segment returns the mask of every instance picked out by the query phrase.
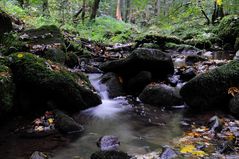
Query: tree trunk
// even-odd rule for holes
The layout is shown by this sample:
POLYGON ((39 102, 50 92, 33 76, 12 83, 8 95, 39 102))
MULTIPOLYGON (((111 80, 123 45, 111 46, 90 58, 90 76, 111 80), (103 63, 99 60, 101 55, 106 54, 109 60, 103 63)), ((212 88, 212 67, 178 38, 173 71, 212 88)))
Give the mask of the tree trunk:
POLYGON ((43 4, 42 5, 43 9, 43 13, 45 16, 49 16, 50 12, 49 14, 48 1, 49 0, 43 0, 43 4))
POLYGON ((157 0, 156 4, 156 8, 155 15, 159 15, 158 16, 160 15, 160 11, 161 3, 160 2, 162 1, 158 0, 157 0))
POLYGON ((117 4, 116 15, 116 19, 118 20, 122 20, 121 9, 121 0, 117 0, 117 4))
POLYGON ((94 3, 92 7, 92 12, 91 13, 90 20, 95 20, 99 6, 100 0, 94 0, 94 3))
POLYGON ((131 5, 130 0, 126 0, 126 8, 125 21, 128 22, 130 15, 131 5))
POLYGON ((212 17, 212 23, 218 22, 216 21, 219 20, 223 18, 224 16, 223 8, 222 1, 220 2, 222 3, 217 3, 220 1, 216 0, 215 0, 214 5, 214 9, 212 17))
POLYGON ((83 0, 82 13, 81 17, 82 21, 83 25, 84 24, 85 18, 86 6, 86 2, 87 1, 83 0))

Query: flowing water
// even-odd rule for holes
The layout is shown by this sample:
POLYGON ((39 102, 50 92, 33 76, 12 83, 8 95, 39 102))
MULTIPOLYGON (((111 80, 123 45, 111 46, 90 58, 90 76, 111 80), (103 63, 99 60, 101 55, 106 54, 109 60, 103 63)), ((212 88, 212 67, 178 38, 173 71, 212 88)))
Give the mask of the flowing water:
POLYGON ((85 159, 89 159, 91 154, 99 150, 99 149, 96 145, 97 140, 101 137, 105 135, 113 135, 118 137, 120 142, 120 150, 121 150, 130 154, 142 154, 150 152, 155 150, 159 148, 164 145, 169 145, 173 138, 180 136, 182 132, 179 124, 182 117, 181 113, 173 113, 161 112, 161 114, 157 114, 158 118, 162 117, 164 121, 165 125, 156 125, 150 124, 144 120, 140 120, 141 117, 136 116, 133 108, 127 101, 124 97, 113 99, 109 99, 107 94, 107 90, 104 84, 100 84, 100 74, 90 74, 89 78, 92 84, 95 88, 100 94, 102 99, 102 104, 96 107, 86 110, 82 112, 78 115, 80 122, 84 124, 85 131, 78 139, 73 142, 68 146, 56 151, 54 159, 71 159, 75 158, 85 159))

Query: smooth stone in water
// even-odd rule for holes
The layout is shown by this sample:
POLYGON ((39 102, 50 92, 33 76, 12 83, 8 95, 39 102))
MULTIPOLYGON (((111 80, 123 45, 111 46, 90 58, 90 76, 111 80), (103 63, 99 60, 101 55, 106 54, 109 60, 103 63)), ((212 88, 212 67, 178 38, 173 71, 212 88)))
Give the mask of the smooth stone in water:
POLYGON ((41 152, 37 151, 36 151, 31 155, 30 159, 48 159, 48 156, 41 152))
POLYGON ((120 145, 120 143, 118 139, 118 137, 114 136, 105 136, 101 137, 97 143, 97 145, 101 150, 102 151, 116 151, 120 145))

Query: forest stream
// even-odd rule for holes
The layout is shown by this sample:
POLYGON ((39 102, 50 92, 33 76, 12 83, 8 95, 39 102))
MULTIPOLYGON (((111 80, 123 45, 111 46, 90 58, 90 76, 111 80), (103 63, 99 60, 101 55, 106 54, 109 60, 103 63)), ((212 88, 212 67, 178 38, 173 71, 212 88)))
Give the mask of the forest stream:
POLYGON ((150 152, 156 150, 165 145, 170 145, 170 141, 176 137, 182 135, 182 131, 180 127, 181 113, 177 113, 161 112, 163 114, 158 114, 159 119, 161 116, 161 122, 166 123, 161 126, 154 125, 139 119, 141 117, 133 115, 135 114, 131 105, 127 101, 125 97, 121 97, 114 99, 109 99, 104 85, 99 83, 101 74, 92 74, 88 76, 90 80, 93 85, 101 95, 102 99, 102 104, 94 108, 91 108, 82 112, 79 115, 83 121, 80 121, 80 123, 84 123, 86 130, 81 137, 66 147, 55 152, 56 156, 55 155, 54 159, 60 159, 73 158, 79 156, 83 158, 89 158, 91 154, 99 149, 96 145, 97 140, 101 137, 107 135, 113 135, 118 137, 120 142, 120 150, 127 152, 132 155, 139 154, 145 154, 150 152), (162 120, 162 116, 164 117, 162 120))

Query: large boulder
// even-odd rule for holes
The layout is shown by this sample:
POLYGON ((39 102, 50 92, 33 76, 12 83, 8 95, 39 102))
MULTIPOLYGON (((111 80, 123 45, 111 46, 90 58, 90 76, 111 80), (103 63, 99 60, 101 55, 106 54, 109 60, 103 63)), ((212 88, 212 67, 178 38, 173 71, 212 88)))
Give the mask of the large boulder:
POLYGON ((135 76, 129 79, 129 81, 128 81, 126 86, 125 87, 127 88, 128 92, 132 93, 136 93, 137 96, 141 91, 142 91, 144 87, 152 81, 152 76, 150 72, 146 71, 142 71, 140 72, 135 76))
POLYGON ((206 73, 201 74, 197 76, 184 85, 181 90, 180 93, 187 105, 188 105, 194 110, 207 110, 223 108, 227 108, 227 105, 229 101, 230 97, 228 94, 228 89, 231 87, 239 86, 239 61, 235 60, 229 63, 210 71, 206 73))
POLYGON ((239 35, 239 16, 237 15, 229 15, 225 17, 221 20, 221 21, 218 27, 218 35, 224 42, 225 43, 229 43, 233 46, 235 43, 237 37, 238 39, 239 35))
POLYGON ((133 51, 127 58, 118 60, 112 61, 107 62, 101 65, 101 70, 105 72, 113 72, 118 74, 122 76, 127 79, 127 78, 132 77, 138 74, 138 73, 142 71, 146 71, 151 72, 153 78, 156 79, 163 78, 167 76, 168 74, 172 74, 174 72, 174 68, 172 60, 170 56, 159 50, 153 49, 146 49, 143 48, 133 51))
POLYGON ((167 107, 181 105, 183 104, 182 100, 177 91, 176 88, 171 87, 164 84, 151 84, 147 86, 146 86, 139 96, 139 99, 144 103, 156 106, 163 107, 167 107))
POLYGON ((15 84, 13 82, 11 71, 8 67, 4 65, 0 65, 0 118, 3 117, 12 111, 14 104, 15 89, 15 84))
POLYGON ((107 90, 109 97, 110 98, 114 98, 116 97, 125 95, 125 93, 123 89, 122 84, 120 81, 119 75, 118 77, 115 73, 110 72, 105 74, 104 74, 101 80, 101 82, 107 86, 107 90))
POLYGON ((16 53, 8 56, 9 62, 9 66, 12 70, 14 82, 16 83, 19 101, 25 110, 29 111, 38 109, 45 110, 48 102, 54 103, 59 109, 65 110, 69 112, 73 112, 88 108, 92 106, 95 106, 101 103, 100 97, 94 92, 93 88, 84 74, 80 73, 74 73, 69 71, 64 67, 56 63, 51 62, 37 56, 33 54, 27 53, 16 53))

